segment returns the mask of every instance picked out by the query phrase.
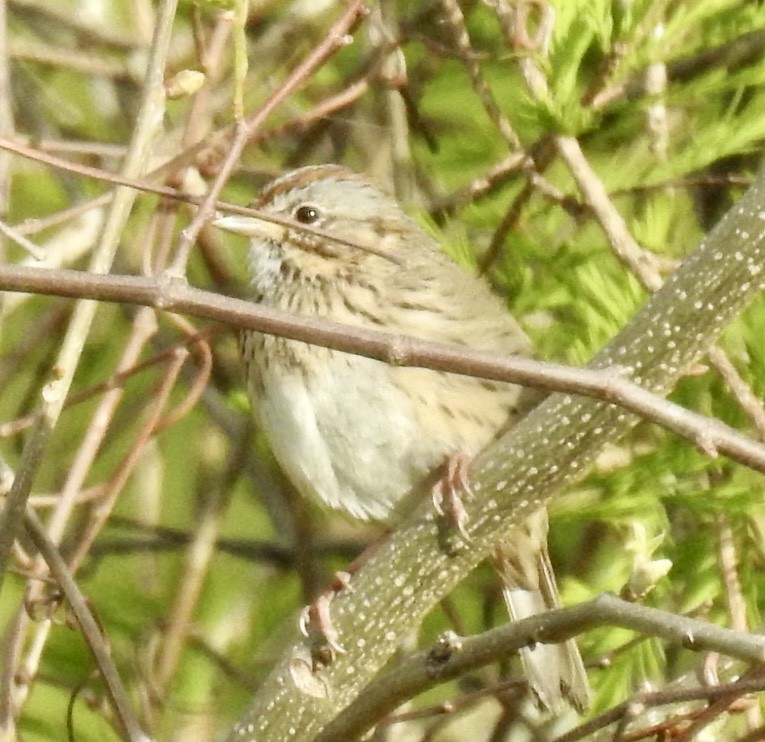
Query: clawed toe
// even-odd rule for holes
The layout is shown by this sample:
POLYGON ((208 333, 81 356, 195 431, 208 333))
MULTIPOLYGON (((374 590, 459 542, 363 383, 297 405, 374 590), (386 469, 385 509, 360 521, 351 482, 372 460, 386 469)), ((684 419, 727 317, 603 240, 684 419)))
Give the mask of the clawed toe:
POLYGON ((434 486, 431 493, 434 508, 439 515, 448 519, 457 529, 466 542, 470 538, 465 527, 469 520, 469 516, 462 502, 462 491, 472 498, 473 494, 470 485, 467 469, 471 458, 463 453, 457 453, 448 458, 444 475, 434 486))
POLYGON ((313 668, 314 672, 332 663, 337 654, 344 654, 345 650, 338 640, 338 633, 333 623, 330 611, 330 607, 335 595, 343 589, 349 589, 348 582, 351 576, 346 572, 338 572, 331 587, 324 591, 312 602, 301 611, 298 622, 300 631, 309 641, 313 668))

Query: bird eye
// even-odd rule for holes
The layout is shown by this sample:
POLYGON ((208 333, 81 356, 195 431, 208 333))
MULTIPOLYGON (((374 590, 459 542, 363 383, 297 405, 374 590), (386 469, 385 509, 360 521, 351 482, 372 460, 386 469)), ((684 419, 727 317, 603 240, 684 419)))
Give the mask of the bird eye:
POLYGON ((302 205, 297 208, 294 213, 294 216, 297 221, 303 224, 311 224, 317 221, 320 215, 319 211, 316 207, 308 205, 302 205))

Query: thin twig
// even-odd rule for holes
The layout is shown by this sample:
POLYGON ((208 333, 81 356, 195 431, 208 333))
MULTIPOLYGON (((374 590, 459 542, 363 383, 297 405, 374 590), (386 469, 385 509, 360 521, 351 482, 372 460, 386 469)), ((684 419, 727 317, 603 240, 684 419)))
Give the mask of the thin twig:
POLYGON ((44 251, 37 245, 13 228, 8 225, 0 218, 0 234, 10 239, 28 252, 37 260, 41 260, 44 256, 44 251))
MULTIPOLYGON (((77 405, 90 399, 94 396, 121 387, 127 380, 140 373, 155 366, 172 360, 175 354, 175 347, 162 351, 153 356, 122 371, 115 373, 105 380, 68 396, 64 409, 77 405)), ((38 413, 31 413, 0 424, 0 439, 15 435, 29 428, 35 423, 38 413)), ((194 350, 199 348, 202 358, 201 366, 205 368, 210 364, 207 357, 208 349, 207 336, 214 334, 218 327, 213 327, 187 338, 184 345, 194 350)), ((165 417, 157 428, 162 429, 173 423, 171 419, 165 417)))
MULTIPOLYGON (((9 556, 27 507, 28 498, 71 385, 97 306, 94 302, 79 302, 76 306, 48 382, 44 385, 39 403, 40 415, 24 446, 11 490, 6 499, 0 522, 0 591, 6 574, 9 556)), ((171 40, 177 0, 163 0, 160 4, 142 94, 142 98, 131 143, 123 167, 124 174, 131 178, 139 177, 145 169, 150 149, 162 120, 164 109, 164 71, 171 40)), ((90 270, 97 274, 109 271, 136 193, 132 190, 123 188, 115 194, 99 243, 90 263, 90 270)), ((28 686, 17 694, 17 713, 26 699, 28 691, 28 686)), ((42 651, 39 643, 32 653, 42 651)))
MULTIPOLYGON (((748 631, 746 602, 738 570, 739 564, 736 543, 730 521, 725 512, 715 513, 715 528, 717 536, 717 556, 718 566, 724 588, 724 594, 727 606, 729 623, 732 628, 739 631, 748 631)), ((744 711, 748 728, 752 730, 762 725, 762 715, 758 704, 749 707, 744 711)), ((718 654, 714 653, 708 657, 707 666, 713 661, 716 675, 718 654)))
POLYGON ((652 255, 641 247, 633 238, 624 219, 614 206, 602 181, 589 164, 577 140, 569 136, 559 136, 554 138, 555 145, 561 157, 565 161, 587 204, 600 224, 616 255, 627 267, 650 291, 655 291, 663 284, 663 279, 652 255))
MULTIPOLYGON (((59 503, 48 525, 50 538, 55 544, 59 543, 74 507, 76 494, 80 492, 99 451, 123 394, 123 387, 119 384, 110 388, 102 398, 92 417, 91 421, 70 467, 59 498, 59 503)), ((136 314, 131 331, 115 372, 116 376, 123 374, 134 367, 141 353, 153 334, 157 331, 156 318, 150 310, 142 310, 136 314)))
MULTIPOLYGON (((614 206, 602 181, 589 164, 574 136, 559 135, 552 138, 554 146, 567 166, 585 201, 600 224, 616 255, 641 281, 651 291, 657 290, 663 282, 650 254, 637 244, 630 232, 624 219, 614 206)), ((549 97, 549 90, 545 74, 536 58, 527 54, 519 57, 518 64, 530 93, 541 103, 549 97)), ((518 30, 515 26, 525 24, 528 19, 521 6, 511 5, 501 0, 492 0, 509 47, 514 48, 518 30)))
POLYGON ((71 577, 61 556, 55 546, 48 538, 44 527, 31 510, 25 512, 24 521, 27 532, 48 565, 51 572, 64 593, 78 622, 105 684, 117 718, 125 733, 127 739, 133 742, 149 742, 149 738, 140 725, 132 710, 129 697, 123 685, 103 637, 102 632, 87 605, 86 599, 82 595, 71 577))
MULTIPOLYGON (((13 114, 13 96, 10 66, 10 61, 7 10, 6 0, 0 0, 0 137, 10 137, 14 135, 15 124, 13 114)), ((11 160, 8 154, 3 153, 0 157, 0 221, 4 222, 8 214, 11 182, 11 160)), ((4 240, 0 239, 0 261, 5 262, 5 247, 4 240)))
POLYGON ((469 204, 479 200, 484 196, 493 192, 495 188, 505 182, 511 175, 528 167, 531 163, 526 153, 516 152, 510 154, 495 164, 484 174, 477 177, 471 182, 454 192, 431 203, 429 209, 430 215, 440 220, 444 217, 460 210, 469 204))
MULTIPOLYGON (((76 505, 82 503, 81 493, 83 485, 103 441, 104 436, 122 396, 122 386, 114 386, 102 398, 78 449, 60 494, 56 497, 55 508, 48 524, 47 538, 57 547, 60 543, 67 524, 76 505)), ((118 373, 131 369, 144 345, 155 330, 155 322, 151 310, 145 309, 136 316, 131 337, 118 364, 118 373)), ((46 642, 52 626, 48 620, 30 626, 27 616, 24 628, 34 633, 34 639, 27 644, 37 647, 46 642)), ((36 677, 42 657, 41 652, 28 653, 24 661, 24 677, 31 678, 36 677)), ((44 583, 36 582, 30 586, 26 601, 31 604, 39 598, 44 583)), ((34 575, 44 575, 44 565, 39 558, 31 569, 34 575)))
MULTIPOLYGON (((0 150, 5 149, 12 151, 31 159, 71 172, 174 200, 201 206, 207 201, 207 197, 192 196, 169 186, 154 185, 148 182, 127 176, 114 174, 96 168, 75 163, 14 143, 0 139, 0 150)), ((371 244, 361 244, 357 241, 341 237, 330 232, 294 222, 290 219, 266 212, 220 201, 213 201, 214 208, 237 214, 251 216, 280 225, 298 229, 321 238, 385 257, 392 262, 401 264, 403 260, 392 252, 371 244)), ((170 167, 168 163, 144 177, 149 178, 160 172, 164 172, 170 167)), ((67 219, 73 213, 78 213, 82 210, 81 205, 66 212, 67 219)), ((178 278, 173 272, 168 269, 169 275, 173 278, 178 278)), ((89 207, 100 201, 94 198, 89 207)), ((22 227, 13 227, 20 232, 25 231, 22 227)), ((111 194, 108 199, 105 195, 99 199, 109 201, 111 194)), ((176 163, 178 158, 174 158, 170 163, 176 163)), ((51 226, 51 222, 47 221, 46 226, 51 226)), ((39 228, 39 221, 34 227, 39 228)))
MULTIPOLYGON (((733 682, 718 685, 673 689, 665 689, 661 691, 637 694, 624 703, 620 704, 555 738, 553 742, 573 742, 590 737, 593 733, 618 722, 633 709, 642 707, 643 711, 660 706, 688 703, 696 701, 705 702, 718 702, 726 706, 745 694, 765 691, 765 679, 746 676, 733 682)), ((719 709, 714 713, 719 714, 719 709)))
POLYGON ((752 390, 750 386, 741 376, 736 368, 722 349, 716 346, 709 350, 707 357, 711 364, 720 375, 729 390, 735 397, 742 409, 748 416, 755 428, 760 439, 765 441, 765 406, 762 401, 752 390))
POLYGON ((483 75, 474 53, 462 11, 456 0, 441 0, 447 27, 451 33, 453 41, 469 75, 475 92, 482 104, 485 111, 513 152, 522 149, 521 141, 508 119, 497 104, 483 75))
POLYGON ((179 316, 173 316, 174 323, 182 328, 188 339, 186 344, 197 357, 196 369, 184 398, 160 419, 158 420, 153 433, 154 435, 174 425, 181 419, 191 412, 203 394, 208 384, 213 365, 213 359, 211 347, 203 335, 194 331, 193 325, 184 318, 179 316))
MULTIPOLYGON (((118 537, 109 535, 101 537, 90 549, 89 556, 97 558, 110 555, 133 554, 145 549, 158 552, 179 550, 192 542, 194 535, 185 530, 166 526, 150 525, 116 514, 109 518, 110 529, 124 529, 135 536, 118 537)), ((251 562, 261 563, 277 569, 294 569, 297 558, 292 547, 281 543, 250 538, 230 538, 222 537, 217 540, 217 551, 251 562)), ((313 545, 313 556, 318 559, 335 559, 350 560, 370 545, 370 539, 351 538, 347 539, 317 540, 313 545)))
POLYGON ((301 85, 333 54, 350 40, 347 34, 357 20, 364 12, 363 0, 348 0, 346 10, 330 28, 324 38, 304 60, 294 68, 288 77, 253 116, 241 125, 236 126, 236 133, 231 143, 230 148, 205 198, 202 202, 191 224, 184 230, 172 265, 168 270, 169 274, 176 277, 184 277, 189 254, 202 228, 212 215, 220 192, 238 163, 245 146, 269 115, 301 85))
POLYGON ((175 598, 165 623, 167 627, 163 635, 153 674, 153 685, 160 698, 164 699, 176 674, 182 653, 193 627, 193 617, 216 551, 221 521, 234 490, 234 486, 243 469, 243 461, 249 454, 249 437, 243 436, 235 445, 227 465, 213 486, 204 485, 204 491, 200 492, 201 506, 196 514, 196 525, 193 537, 188 545, 183 570, 176 584, 175 598))
POLYGON ((9 5, 19 14, 24 13, 35 14, 43 18, 47 25, 66 28, 75 32, 81 40, 87 42, 90 46, 101 45, 129 51, 146 46, 141 40, 129 37, 104 28, 98 28, 88 23, 85 19, 89 14, 73 13, 64 8, 53 4, 43 3, 36 0, 9 0, 9 5))
POLYGON ((742 679, 743 690, 731 695, 723 695, 719 697, 711 696, 712 702, 698 714, 694 720, 680 733, 672 738, 678 742, 691 742, 698 739, 698 733, 731 707, 739 698, 747 692, 746 684, 765 684, 764 670, 760 665, 749 669, 744 675, 742 679))
POLYGON ((112 62, 95 55, 90 51, 77 52, 71 49, 55 49, 46 44, 15 39, 11 47, 11 56, 16 59, 52 66, 58 69, 67 69, 90 76, 110 78, 117 81, 135 82, 135 77, 128 62, 112 62))
POLYGON ((181 369, 188 357, 188 351, 182 347, 175 351, 173 360, 167 367, 165 374, 153 395, 146 419, 142 421, 140 428, 125 458, 111 479, 104 495, 94 506, 90 519, 78 538, 76 547, 69 558, 70 569, 75 572, 86 556, 90 547, 111 513, 118 497, 130 475, 139 463, 141 454, 148 441, 152 436, 161 417, 162 412, 175 385, 181 369))

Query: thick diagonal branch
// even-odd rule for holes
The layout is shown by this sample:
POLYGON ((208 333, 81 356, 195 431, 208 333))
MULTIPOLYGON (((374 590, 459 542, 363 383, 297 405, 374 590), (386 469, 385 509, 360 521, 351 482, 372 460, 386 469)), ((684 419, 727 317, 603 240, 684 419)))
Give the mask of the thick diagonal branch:
MULTIPOLYGON (((439 543, 439 523, 425 502, 376 553, 353 580, 353 591, 343 592, 333 604, 335 629, 347 652, 317 676, 309 673, 306 642, 297 638, 265 682, 229 739, 256 740, 312 739, 357 696, 391 656, 399 640, 429 612, 435 604, 469 573, 520 519, 560 494, 566 485, 578 478, 605 444, 625 434, 638 418, 615 405, 567 394, 554 394, 476 460, 470 472, 475 498, 467 503, 469 543, 456 554, 445 554, 439 543)), ((633 370, 633 378, 649 390, 664 394, 762 289, 765 259, 765 179, 761 176, 756 183, 636 316, 593 361, 594 368, 616 365, 633 370)))

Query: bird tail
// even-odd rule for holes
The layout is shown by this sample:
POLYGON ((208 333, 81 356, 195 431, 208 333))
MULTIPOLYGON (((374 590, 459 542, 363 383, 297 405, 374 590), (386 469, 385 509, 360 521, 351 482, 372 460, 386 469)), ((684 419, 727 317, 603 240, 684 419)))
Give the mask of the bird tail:
MULTIPOLYGON (((503 581, 503 594, 511 619, 515 621, 561 606, 557 585, 547 549, 547 513, 543 508, 523 524, 515 528, 495 554, 493 562, 503 581)), ((559 644, 537 644, 520 650, 523 667, 531 689, 542 707, 556 713, 562 711, 567 702, 581 712, 589 706, 590 690, 586 672, 575 640, 571 639, 559 644)))

